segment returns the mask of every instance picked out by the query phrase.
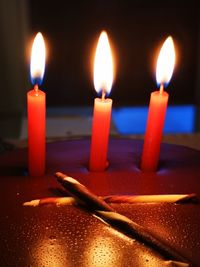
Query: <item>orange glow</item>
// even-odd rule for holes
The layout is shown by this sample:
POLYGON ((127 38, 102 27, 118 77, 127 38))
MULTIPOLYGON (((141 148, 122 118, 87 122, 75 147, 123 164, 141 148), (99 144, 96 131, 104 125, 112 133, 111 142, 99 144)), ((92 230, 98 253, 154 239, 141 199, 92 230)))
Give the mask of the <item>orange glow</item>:
POLYGON ((160 85, 167 85, 169 82, 172 76, 175 63, 175 52, 173 40, 171 36, 169 36, 165 41, 160 51, 157 61, 156 76, 157 84, 160 85))
POLYGON ((102 267, 107 266, 112 267, 121 266, 121 262, 119 262, 119 253, 117 250, 117 246, 113 241, 112 243, 112 239, 107 237, 102 237, 98 236, 98 237, 93 238, 93 241, 88 249, 89 254, 88 261, 89 264, 86 266, 91 267, 93 266, 98 267, 102 267))
POLYGON ((70 256, 67 250, 66 249, 66 245, 59 240, 50 238, 48 239, 39 240, 32 249, 31 253, 32 253, 34 261, 34 266, 57 267, 65 266, 69 266, 70 262, 70 256), (62 256, 65 255, 65 257, 62 256))
POLYGON ((104 30, 100 36, 98 42, 95 55, 94 64, 94 73, 93 71, 94 79, 94 85, 95 89, 98 93, 102 91, 105 93, 109 94, 110 93, 113 81, 113 63, 112 54, 107 34, 104 30))
POLYGON ((36 36, 33 43, 32 48, 31 56, 30 69, 31 79, 33 84, 40 84, 42 81, 44 75, 45 67, 45 45, 43 37, 41 33, 39 31, 36 36))

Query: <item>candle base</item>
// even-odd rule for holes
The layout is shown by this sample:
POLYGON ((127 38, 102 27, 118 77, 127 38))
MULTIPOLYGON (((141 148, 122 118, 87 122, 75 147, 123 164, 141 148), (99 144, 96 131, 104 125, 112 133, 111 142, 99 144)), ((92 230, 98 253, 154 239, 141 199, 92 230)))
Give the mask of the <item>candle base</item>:
POLYGON ((162 136, 165 118, 166 111, 167 107, 168 99, 169 96, 167 92, 163 91, 161 94, 160 91, 156 91, 151 93, 147 122, 146 131, 145 135, 142 155, 141 164, 141 170, 143 171, 154 172, 157 170, 157 166, 159 161, 160 151, 160 147, 162 139, 162 136))
POLYGON ((151 163, 147 164, 143 163, 144 161, 145 163, 146 159, 143 159, 143 162, 142 162, 140 167, 141 169, 141 171, 146 172, 156 172, 158 169, 157 165, 158 166, 157 162, 156 164, 154 161, 152 165, 151 163))
POLYGON ((108 159, 104 165, 95 165, 91 162, 89 165, 89 171, 92 172, 102 172, 106 171, 109 167, 109 162, 108 159))
POLYGON ((42 176, 45 174, 46 156, 46 139, 45 141, 46 135, 46 96, 44 92, 40 90, 35 86, 33 90, 29 91, 27 94, 27 100, 28 122, 28 168, 30 176, 42 176))
POLYGON ((98 172, 104 171, 108 167, 107 154, 109 138, 110 122, 111 118, 112 100, 108 98, 102 101, 102 99, 96 98, 94 104, 94 111, 93 120, 92 133, 91 146, 90 155, 89 170, 92 171, 100 171, 98 172))

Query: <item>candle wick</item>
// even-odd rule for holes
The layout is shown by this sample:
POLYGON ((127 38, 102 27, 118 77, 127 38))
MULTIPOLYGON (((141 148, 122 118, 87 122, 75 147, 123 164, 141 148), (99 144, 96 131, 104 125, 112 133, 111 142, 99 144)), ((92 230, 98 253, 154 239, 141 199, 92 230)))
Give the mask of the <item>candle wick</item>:
POLYGON ((102 101, 106 100, 105 99, 106 93, 104 89, 102 91, 102 101))
POLYGON ((38 89, 39 91, 38 84, 35 84, 34 86, 34 90, 37 97, 38 94, 38 89))
POLYGON ((34 89, 37 93, 39 89, 38 88, 38 84, 36 84, 34 85, 34 89))
POLYGON ((160 92, 159 90, 160 94, 163 94, 164 90, 164 85, 162 83, 160 86, 160 92))

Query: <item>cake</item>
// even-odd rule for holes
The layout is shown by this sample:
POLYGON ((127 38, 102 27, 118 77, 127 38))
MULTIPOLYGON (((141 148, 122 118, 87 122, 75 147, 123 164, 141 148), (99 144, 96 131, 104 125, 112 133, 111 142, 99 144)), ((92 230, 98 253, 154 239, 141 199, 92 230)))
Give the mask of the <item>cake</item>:
MULTIPOLYGON (((200 151, 176 145, 162 144, 159 167, 157 173, 143 172, 139 168, 143 142, 138 140, 124 139, 110 139, 108 155, 109 167, 105 172, 88 172, 88 164, 90 144, 90 139, 62 141, 47 144, 47 169, 45 177, 29 177, 26 170, 27 162, 27 149, 17 149, 0 156, 1 202, 1 218, 0 222, 1 232, 1 266, 105 266, 135 266, 175 266, 174 262, 164 260, 158 253, 142 243, 127 237, 111 227, 103 223, 89 212, 76 205, 59 205, 51 204, 34 207, 28 206, 23 206, 23 202, 50 197, 59 197, 66 196, 66 192, 57 182, 53 175, 56 171, 62 171, 85 185, 98 196, 117 195, 173 194, 187 194, 196 193, 198 198, 200 194, 200 151)), ((176 203, 114 203, 110 205, 119 213, 126 216, 158 236, 192 263, 192 266, 200 266, 200 233, 199 229, 200 219, 200 207, 198 203, 177 204, 176 203)))

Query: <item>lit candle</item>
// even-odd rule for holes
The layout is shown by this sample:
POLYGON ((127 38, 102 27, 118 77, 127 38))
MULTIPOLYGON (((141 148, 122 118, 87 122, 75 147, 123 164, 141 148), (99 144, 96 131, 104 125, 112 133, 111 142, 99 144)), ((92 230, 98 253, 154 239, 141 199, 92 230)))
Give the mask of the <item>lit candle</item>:
POLYGON ((156 75, 157 83, 160 87, 160 90, 151 93, 147 122, 146 131, 144 141, 143 151, 141 163, 141 169, 144 171, 156 171, 159 159, 160 150, 160 146, 162 139, 162 135, 164 124, 168 100, 168 93, 164 91, 164 87, 168 84, 170 80, 172 75, 175 62, 175 53, 173 41, 172 37, 168 37, 161 48, 157 63, 156 75))
POLYGON ((27 101, 28 123, 28 163, 29 175, 34 176, 42 176, 45 172, 45 144, 46 128, 45 124, 46 108, 46 97, 44 92, 39 89, 39 86, 42 82, 45 66, 45 46, 43 37, 41 33, 38 33, 35 38, 33 44, 32 48, 30 68, 31 80, 34 87, 27 94, 27 101))
POLYGON ((89 167, 90 171, 104 171, 107 166, 107 153, 109 136, 111 115, 112 105, 112 99, 106 98, 106 95, 110 93, 112 85, 113 79, 113 63, 111 49, 109 43, 108 36, 104 30, 100 35, 96 51, 94 63, 94 86, 97 93, 101 93, 102 98, 96 98, 94 102, 93 124, 92 129, 91 147, 89 167))

